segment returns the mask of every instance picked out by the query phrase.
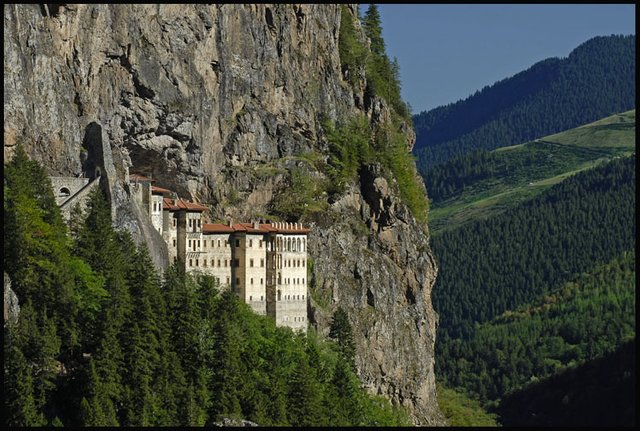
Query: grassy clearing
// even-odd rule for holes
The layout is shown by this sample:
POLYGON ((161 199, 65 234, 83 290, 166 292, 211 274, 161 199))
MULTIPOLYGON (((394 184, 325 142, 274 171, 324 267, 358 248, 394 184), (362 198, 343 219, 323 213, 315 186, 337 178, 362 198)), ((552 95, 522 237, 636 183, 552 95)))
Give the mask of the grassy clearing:
POLYGON ((495 156, 494 163, 509 167, 508 169, 496 170, 500 173, 465 186, 461 193, 441 202, 434 203, 429 213, 429 223, 432 233, 436 234, 472 221, 492 217, 541 193, 553 185, 576 173, 617 157, 632 154, 635 150, 635 110, 624 112, 583 126, 527 143, 498 149, 493 152, 495 156))

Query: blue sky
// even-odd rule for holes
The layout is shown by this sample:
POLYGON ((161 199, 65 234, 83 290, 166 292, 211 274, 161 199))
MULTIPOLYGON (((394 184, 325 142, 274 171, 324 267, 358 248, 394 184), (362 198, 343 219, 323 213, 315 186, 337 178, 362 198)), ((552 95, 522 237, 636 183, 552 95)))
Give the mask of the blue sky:
MULTIPOLYGON (((565 57, 576 47, 592 37, 615 34, 635 34, 635 6, 631 4, 558 4, 511 5, 413 4, 378 4, 389 58, 397 57, 400 65, 403 97, 411 106, 414 114, 462 99, 487 85, 515 74, 546 58, 553 57, 565 57)), ((369 4, 362 4, 359 9, 363 15, 369 4)))

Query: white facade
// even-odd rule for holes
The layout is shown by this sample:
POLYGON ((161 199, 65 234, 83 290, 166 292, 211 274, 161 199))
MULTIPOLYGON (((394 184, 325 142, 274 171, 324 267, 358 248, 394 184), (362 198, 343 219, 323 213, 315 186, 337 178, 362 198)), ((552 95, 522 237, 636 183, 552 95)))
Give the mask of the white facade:
POLYGON ((250 223, 208 224, 203 221, 202 214, 206 207, 179 199, 165 197, 171 191, 152 186, 148 178, 135 175, 136 182, 131 185, 132 195, 147 209, 151 222, 166 242, 171 263, 182 261, 186 271, 198 271, 216 277, 221 287, 231 289, 258 314, 271 316, 279 326, 285 326, 306 332, 308 292, 307 287, 307 234, 309 230, 297 224, 285 223, 250 223))
POLYGON ((218 281, 221 287, 231 288, 232 284, 232 253, 229 233, 205 233, 203 235, 203 265, 201 269, 204 273, 214 276, 218 281))

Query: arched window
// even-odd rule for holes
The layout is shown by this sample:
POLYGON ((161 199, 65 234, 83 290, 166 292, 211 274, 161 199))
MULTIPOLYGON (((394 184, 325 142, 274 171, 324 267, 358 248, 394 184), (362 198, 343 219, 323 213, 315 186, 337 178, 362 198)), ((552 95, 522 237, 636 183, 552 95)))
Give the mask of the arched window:
POLYGON ((281 295, 281 290, 278 290, 277 293, 277 300, 280 301, 282 300, 281 295))
POLYGON ((302 241, 302 250, 300 250, 304 252, 306 249, 306 239, 303 238, 302 241))
POLYGON ((301 241, 299 237, 296 242, 297 243, 296 250, 297 251, 301 251, 301 241))
POLYGON ((289 237, 287 240, 287 251, 291 251, 291 240, 289 237))
POLYGON ((69 197, 70 195, 70 190, 66 187, 61 187, 59 191, 59 197, 69 197))

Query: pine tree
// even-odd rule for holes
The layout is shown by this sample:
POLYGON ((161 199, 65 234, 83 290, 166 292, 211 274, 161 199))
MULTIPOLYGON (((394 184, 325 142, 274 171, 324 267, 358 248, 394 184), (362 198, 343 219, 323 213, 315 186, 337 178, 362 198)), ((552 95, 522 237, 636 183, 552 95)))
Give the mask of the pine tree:
POLYGON ((10 327, 5 327, 4 338, 4 398, 5 426, 39 426, 44 425, 44 418, 38 411, 35 404, 32 375, 30 369, 24 356, 18 347, 12 339, 13 335, 10 327))
POLYGON ((330 328, 329 337, 336 340, 341 354, 341 355, 355 372, 355 344, 353 340, 352 328, 346 312, 342 307, 338 306, 333 316, 330 328))
POLYGON ((366 35, 371 41, 371 51, 378 56, 386 56, 386 50, 384 40, 382 36, 381 18, 376 4, 371 4, 365 14, 362 23, 363 28, 366 35))
POLYGON ((299 360, 290 378, 288 399, 289 403, 288 413, 290 425, 297 426, 312 426, 317 425, 320 420, 321 401, 319 387, 310 368, 306 358, 302 356, 299 360))

